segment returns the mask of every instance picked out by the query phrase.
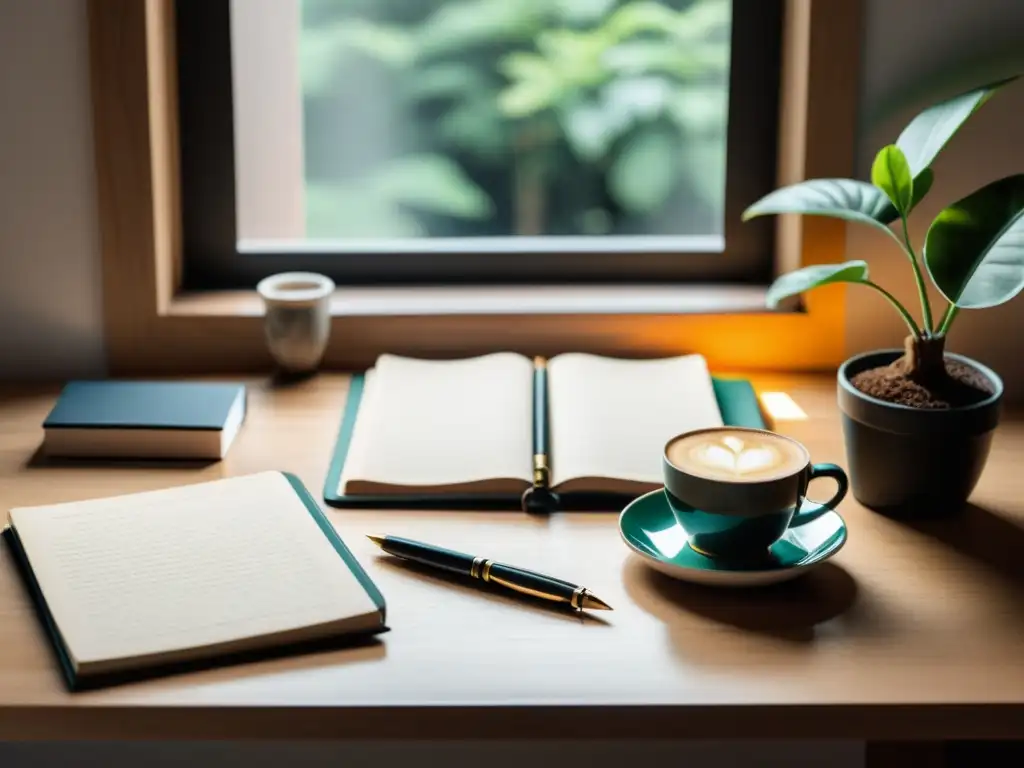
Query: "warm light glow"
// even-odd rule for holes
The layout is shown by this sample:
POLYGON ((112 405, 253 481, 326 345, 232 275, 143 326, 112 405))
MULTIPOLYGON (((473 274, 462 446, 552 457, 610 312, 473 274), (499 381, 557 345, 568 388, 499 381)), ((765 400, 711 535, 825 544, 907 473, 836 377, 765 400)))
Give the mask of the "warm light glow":
POLYGON ((809 417, 803 410, 786 392, 762 392, 759 397, 763 407, 773 421, 794 421, 805 420, 809 417))

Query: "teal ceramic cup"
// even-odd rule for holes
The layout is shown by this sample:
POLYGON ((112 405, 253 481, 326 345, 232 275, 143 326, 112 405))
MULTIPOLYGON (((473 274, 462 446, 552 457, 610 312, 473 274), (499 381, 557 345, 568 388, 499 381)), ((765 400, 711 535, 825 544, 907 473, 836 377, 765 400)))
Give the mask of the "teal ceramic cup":
POLYGON ((687 534, 690 546, 701 554, 726 558, 747 558, 762 555, 793 526, 809 522, 837 506, 848 492, 848 479, 844 470, 833 464, 812 464, 806 447, 793 439, 763 430, 726 427, 688 433, 675 437, 667 443, 662 456, 666 498, 677 521, 687 534), (715 432, 748 439, 751 444, 767 442, 782 449, 788 458, 784 466, 767 478, 739 479, 696 470, 691 463, 686 469, 669 460, 670 449, 677 441, 701 434, 715 439, 715 432), (834 479, 838 487, 833 497, 823 504, 804 503, 811 480, 824 477, 834 479))

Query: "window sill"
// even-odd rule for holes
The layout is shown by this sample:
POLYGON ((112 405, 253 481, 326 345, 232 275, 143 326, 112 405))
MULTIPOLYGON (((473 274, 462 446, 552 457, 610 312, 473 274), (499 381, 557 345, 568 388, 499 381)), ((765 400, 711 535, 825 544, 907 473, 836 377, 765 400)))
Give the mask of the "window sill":
MULTIPOLYGON (((352 317, 494 315, 719 315, 768 313, 765 304, 766 288, 762 286, 696 285, 678 286, 642 285, 620 286, 514 286, 341 288, 335 291, 331 307, 332 315, 352 317)), ((165 314, 182 317, 251 317, 263 315, 262 302, 254 290, 182 293, 174 298, 165 314)))
MULTIPOLYGON (((822 288, 806 311, 768 311, 764 286, 638 286, 370 288, 341 288, 333 298, 331 332, 322 367, 335 370, 358 370, 371 366, 382 352, 429 358, 467 357, 503 349, 547 357, 571 350, 615 357, 660 357, 699 351, 715 370, 816 370, 835 366, 843 357, 841 298, 822 288)), ((254 290, 182 293, 170 298, 160 313, 123 325, 130 332, 114 337, 122 352, 115 368, 118 375, 153 375, 167 373, 238 373, 270 370, 272 364, 264 336, 262 302, 254 290)))

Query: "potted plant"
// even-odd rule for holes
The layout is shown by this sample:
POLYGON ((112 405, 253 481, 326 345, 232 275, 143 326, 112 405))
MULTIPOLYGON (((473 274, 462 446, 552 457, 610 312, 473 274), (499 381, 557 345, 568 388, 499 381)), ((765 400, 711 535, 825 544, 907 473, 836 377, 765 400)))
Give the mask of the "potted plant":
POLYGON ((813 288, 834 283, 855 283, 879 292, 901 316, 909 330, 902 350, 877 350, 848 359, 838 370, 838 392, 853 495, 866 506, 895 513, 931 514, 962 508, 981 474, 999 416, 1003 387, 1000 376, 972 359, 945 351, 946 339, 960 310, 997 306, 1016 296, 1024 285, 1024 173, 996 180, 942 210, 931 224, 921 248, 915 249, 907 230, 907 218, 933 185, 930 165, 961 125, 1012 77, 960 95, 929 108, 913 119, 893 144, 882 148, 874 160, 870 183, 847 179, 814 179, 776 190, 747 209, 744 220, 763 215, 790 213, 836 217, 872 227, 897 241, 914 274, 921 310, 919 320, 890 292, 870 280, 865 261, 806 267, 778 278, 768 291, 768 306, 813 288), (933 312, 925 284, 925 271, 946 302, 941 312, 933 312))

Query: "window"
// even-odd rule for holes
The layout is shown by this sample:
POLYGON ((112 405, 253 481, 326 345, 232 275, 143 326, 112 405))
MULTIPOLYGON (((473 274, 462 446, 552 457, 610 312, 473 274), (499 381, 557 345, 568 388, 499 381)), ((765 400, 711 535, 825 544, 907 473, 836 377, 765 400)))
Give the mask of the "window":
POLYGON ((342 284, 673 281, 768 282, 772 267, 775 231, 770 221, 739 222, 743 208, 775 186, 782 24, 782 0, 178 0, 176 8, 185 287, 248 287, 275 270, 308 269, 325 272, 342 284))
MULTIPOLYGON (((254 44, 233 47, 229 0, 89 0, 90 49, 106 349, 111 373, 136 376, 266 370, 269 364, 254 281, 272 270, 307 267, 331 272, 342 285, 325 362, 330 368, 366 368, 385 350, 418 356, 466 356, 501 349, 548 355, 571 349, 605 355, 652 356, 699 350, 717 370, 833 369, 844 357, 844 292, 838 286, 809 294, 800 312, 765 312, 755 298, 762 287, 749 285, 715 291, 676 285, 689 280, 749 280, 768 270, 772 241, 763 230, 739 224, 741 205, 761 194, 775 164, 779 184, 813 177, 850 176, 853 170, 864 0, 733 0, 731 19, 723 250, 712 252, 623 248, 613 235, 601 236, 610 250, 593 253, 573 252, 565 234, 542 236, 563 247, 533 252, 523 245, 470 251, 431 249, 442 237, 403 238, 418 249, 379 248, 339 249, 337 239, 287 239, 281 231, 246 234, 282 245, 259 252, 237 234, 241 208, 255 212, 248 220, 264 226, 288 214, 305 223, 305 118, 300 86, 299 21, 297 0, 241 0, 246 9, 264 8, 240 39, 254 44), (249 122, 245 92, 233 93, 232 70, 236 57, 243 73, 253 60, 267 64, 252 93, 274 106, 249 122), (665 287, 555 286, 541 290, 508 289, 509 281, 651 281, 667 277, 665 287), (277 197, 291 204, 248 209, 250 193, 277 192, 287 168, 304 197, 277 197), (269 10, 292 4, 290 33, 269 10), (448 289, 444 282, 492 281, 487 289, 448 289), (364 290, 358 283, 388 281, 418 286, 364 290), (236 163, 236 153, 281 163, 236 163), (697 300, 680 313, 675 303, 684 293, 697 300), (781 47, 782 65, 765 53, 773 43, 781 47), (243 113, 236 151, 235 110, 243 113), (781 5, 784 34, 774 36, 781 5), (771 150, 778 125, 777 163, 771 150), (722 293, 738 299, 723 305, 722 293), (758 56, 775 64, 757 66, 758 56), (777 109, 778 121, 763 118, 777 109)), ((781 220, 773 259, 787 268, 840 261, 846 256, 844 224, 818 216, 781 220)), ((491 237, 524 244, 529 235, 491 237)), ((490 189, 463 168, 481 189, 490 189)))

